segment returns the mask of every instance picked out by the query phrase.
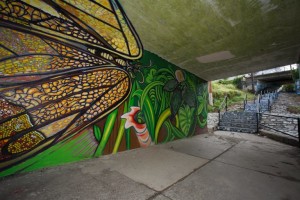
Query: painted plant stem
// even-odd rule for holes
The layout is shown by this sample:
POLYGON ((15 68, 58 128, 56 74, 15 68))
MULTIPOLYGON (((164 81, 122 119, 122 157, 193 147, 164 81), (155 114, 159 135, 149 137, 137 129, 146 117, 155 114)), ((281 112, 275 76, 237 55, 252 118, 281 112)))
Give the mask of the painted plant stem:
POLYGON ((179 126, 179 118, 178 113, 176 116, 175 114, 176 123, 175 127, 176 125, 176 128, 179 128, 180 124, 179 126))
POLYGON ((197 121, 200 128, 204 128, 207 123, 207 121, 205 118, 202 123, 199 116, 196 116, 197 121))
POLYGON ((163 124, 165 120, 167 120, 170 115, 171 117, 171 110, 172 109, 168 108, 164 111, 163 111, 161 115, 160 115, 158 120, 157 123, 155 130, 155 141, 156 145, 158 141, 158 135, 162 125, 163 124))
POLYGON ((102 134, 101 136, 101 131, 99 126, 95 125, 94 124, 93 129, 94 135, 97 141, 100 142, 101 138, 102 134))
MULTIPOLYGON (((117 153, 122 139, 124 134, 125 129, 125 125, 126 119, 121 119, 120 127, 119 128, 116 141, 113 149, 113 154, 117 153)), ((128 109, 127 100, 124 105, 124 109, 123 113, 126 113, 128 109)))
MULTIPOLYGON (((131 147, 130 142, 131 141, 130 139, 131 135, 131 131, 132 130, 129 129, 125 130, 125 134, 126 148, 128 151, 131 147)), ((130 107, 134 105, 134 103, 133 92, 132 92, 129 97, 129 101, 127 107, 127 111, 128 111, 130 107)), ((137 89, 137 85, 135 81, 133 82, 132 91, 135 91, 137 89)))
POLYGON ((102 139, 99 145, 96 150, 94 155, 97 157, 102 155, 108 140, 110 136, 114 126, 118 111, 118 109, 115 109, 112 113, 111 112, 107 118, 104 128, 102 139))
MULTIPOLYGON (((141 112, 142 110, 145 115, 146 123, 149 128, 149 130, 152 140, 154 137, 154 133, 155 123, 155 116, 153 107, 150 99, 148 95, 146 95, 144 101, 143 107, 141 107, 141 112)), ((133 93, 133 97, 136 96, 140 98, 141 100, 141 95, 142 97, 144 91, 142 90, 137 90, 133 93)))

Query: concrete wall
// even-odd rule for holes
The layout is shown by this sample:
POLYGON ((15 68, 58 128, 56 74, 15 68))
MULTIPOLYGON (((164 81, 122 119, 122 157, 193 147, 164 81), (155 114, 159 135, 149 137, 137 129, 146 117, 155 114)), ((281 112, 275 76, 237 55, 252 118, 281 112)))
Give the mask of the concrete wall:
POLYGON ((80 160, 140 147, 166 142, 186 137, 206 131, 207 107, 207 86, 206 82, 168 62, 156 55, 144 50, 138 36, 118 2, 102 0, 100 5, 87 1, 74 7, 68 4, 57 1, 48 4, 41 1, 30 1, 30 5, 20 2, 2 2, 1 6, 5 8, 0 11, 0 85, 0 176, 7 175, 80 160))
MULTIPOLYGON (((298 134, 298 123, 296 118, 290 118, 276 117, 276 113, 275 115, 271 117, 266 115, 263 115, 262 118, 261 123, 266 126, 271 127, 271 129, 263 126, 260 128, 264 128, 262 129, 270 131, 274 132, 273 128, 274 129, 281 131, 290 135, 296 136, 297 138, 298 134)), ((279 114, 282 115, 282 113, 279 114)))

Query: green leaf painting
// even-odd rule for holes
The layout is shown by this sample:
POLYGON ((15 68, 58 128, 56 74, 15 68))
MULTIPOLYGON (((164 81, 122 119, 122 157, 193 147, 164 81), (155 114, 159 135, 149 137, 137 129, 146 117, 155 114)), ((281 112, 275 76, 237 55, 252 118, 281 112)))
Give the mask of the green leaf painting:
POLYGON ((186 88, 183 90, 183 94, 182 95, 185 102, 185 103, 191 107, 195 107, 196 105, 196 96, 195 92, 191 89, 190 88, 186 88))
POLYGON ((185 105, 179 109, 179 121, 180 127, 183 133, 185 133, 187 135, 189 134, 191 127, 195 119, 194 114, 194 112, 195 108, 191 107, 187 106, 189 105, 185 105))
MULTIPOLYGON (((144 55, 138 63, 141 66, 136 76, 131 77, 131 84, 130 91, 126 100, 119 104, 104 117, 93 118, 94 123, 86 128, 55 143, 47 150, 28 160, 0 173, 0 176, 4 176, 18 172, 34 170, 39 168, 77 161, 89 158, 98 157, 102 155, 131 149, 141 147, 145 148, 153 144, 165 143, 176 139, 180 139, 201 133, 206 130, 207 118, 207 86, 205 82, 192 74, 182 70, 153 54, 145 50, 144 55), (151 66, 142 68, 150 64, 151 62, 151 66)), ((103 107, 109 102, 109 98, 107 101, 103 101, 103 107)), ((109 95, 104 94, 103 97, 109 97, 109 95)))
POLYGON ((172 79, 168 81, 167 82, 164 86, 164 90, 169 91, 167 92, 171 92, 175 90, 179 83, 177 83, 179 82, 173 79, 172 79))
POLYGON ((102 134, 101 136, 101 131, 99 126, 95 125, 93 127, 94 135, 97 141, 100 142, 101 138, 102 134))
POLYGON ((179 109, 182 104, 182 95, 181 91, 177 89, 177 90, 174 91, 171 97, 172 100, 170 105, 171 107, 171 112, 172 116, 174 116, 178 113, 179 109))

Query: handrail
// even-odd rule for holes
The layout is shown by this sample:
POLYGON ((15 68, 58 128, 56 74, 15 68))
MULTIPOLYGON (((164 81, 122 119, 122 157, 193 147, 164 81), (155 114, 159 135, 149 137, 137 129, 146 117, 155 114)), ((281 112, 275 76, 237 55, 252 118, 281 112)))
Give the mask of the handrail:
POLYGON ((227 94, 224 99, 220 105, 219 108, 219 110, 222 110, 223 104, 225 105, 225 109, 227 112, 227 97, 228 99, 227 94))
POLYGON ((247 95, 246 93, 243 103, 243 110, 245 110, 247 103, 247 95))
MULTIPOLYGON (((256 107, 256 112, 255 112, 253 108, 251 110, 255 113, 256 113, 257 126, 257 132, 259 132, 260 125, 262 127, 264 127, 276 131, 294 138, 298 138, 299 146, 300 148, 300 117, 296 116, 289 116, 281 115, 266 113, 266 111, 271 111, 271 106, 274 102, 274 100, 278 98, 278 91, 272 91, 268 91, 259 93, 260 94, 255 95, 254 100, 254 104, 256 107), (264 124, 263 125, 261 120, 262 116, 266 116, 279 117, 284 118, 297 119, 297 125, 296 127, 292 127, 292 129, 288 130, 281 130, 280 131, 281 127, 272 127, 264 124), (298 137, 297 134, 297 128, 298 126, 298 137)), ((221 115, 224 115, 227 111, 227 108, 228 96, 226 95, 223 100, 218 109, 219 119, 218 125, 220 126, 221 114, 222 109, 226 108, 225 109, 225 113, 221 115)), ((247 93, 244 98, 244 111, 246 108, 246 106, 248 102, 248 98, 247 93)), ((291 122, 295 125, 295 121, 291 122)))
POLYGON ((228 109, 227 102, 228 96, 226 95, 224 99, 220 105, 218 111, 218 118, 219 122, 218 120, 218 125, 220 125, 221 113, 221 111, 224 103, 225 106, 225 112, 227 112, 227 107, 228 109))

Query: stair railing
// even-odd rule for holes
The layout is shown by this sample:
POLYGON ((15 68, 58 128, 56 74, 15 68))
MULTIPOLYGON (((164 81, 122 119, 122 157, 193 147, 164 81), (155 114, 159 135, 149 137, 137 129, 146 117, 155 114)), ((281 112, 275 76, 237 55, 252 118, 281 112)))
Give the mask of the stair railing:
POLYGON ((271 106, 273 103, 276 98, 277 100, 278 93, 277 95, 277 91, 271 92, 272 91, 268 91, 262 95, 258 95, 257 108, 257 112, 259 113, 267 111, 271 111, 271 106), (262 100, 264 98, 266 98, 267 102, 267 110, 263 110, 262 107, 263 107, 262 100))
POLYGON ((243 110, 245 111, 247 103, 247 95, 246 93, 243 103, 244 103, 243 110))
POLYGON ((224 99, 220 105, 218 111, 218 117, 219 121, 218 122, 218 127, 220 125, 221 115, 222 108, 223 109, 225 109, 225 112, 223 113, 227 112, 228 106, 228 96, 226 95, 224 99))
POLYGON ((266 90, 268 91, 258 94, 256 106, 256 113, 257 129, 257 133, 259 132, 259 128, 262 117, 262 114, 267 111, 271 111, 271 105, 273 104, 275 97, 276 99, 277 94, 276 91, 273 95, 273 92, 266 90), (267 98, 267 110, 263 109, 263 103, 262 99, 264 98, 267 98))

